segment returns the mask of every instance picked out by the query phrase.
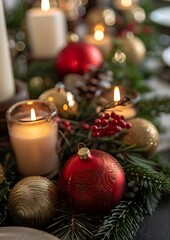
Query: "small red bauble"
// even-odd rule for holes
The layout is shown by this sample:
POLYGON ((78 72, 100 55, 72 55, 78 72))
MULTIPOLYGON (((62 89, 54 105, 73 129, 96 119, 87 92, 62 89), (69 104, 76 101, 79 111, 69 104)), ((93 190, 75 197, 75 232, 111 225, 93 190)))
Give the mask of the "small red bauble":
POLYGON ((62 77, 63 77, 67 74, 72 73, 82 74, 89 70, 90 65, 98 68, 103 62, 103 58, 101 53, 99 49, 96 47, 92 45, 82 42, 72 42, 67 45, 59 54, 56 58, 55 62, 55 66, 58 74, 62 77))
POLYGON ((101 214, 106 213, 111 210, 114 206, 120 202, 124 193, 125 187, 125 177, 123 169, 115 158, 109 154, 103 151, 94 149, 89 149, 83 146, 78 152, 78 154, 73 155, 66 163, 61 172, 59 184, 61 195, 71 207, 75 210, 89 214, 101 214))

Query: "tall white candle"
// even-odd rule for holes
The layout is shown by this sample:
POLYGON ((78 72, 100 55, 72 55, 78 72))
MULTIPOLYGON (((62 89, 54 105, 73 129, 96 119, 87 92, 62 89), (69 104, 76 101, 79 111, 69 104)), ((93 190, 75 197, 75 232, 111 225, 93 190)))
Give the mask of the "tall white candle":
POLYGON ((50 0, 42 0, 41 9, 37 8, 34 8, 27 11, 26 17, 28 36, 30 46, 33 57, 42 59, 46 59, 55 58, 59 51, 66 46, 67 42, 67 26, 66 19, 64 14, 60 9, 54 8, 50 8, 49 1, 50 0))
POLYGON ((16 157, 18 168, 20 172, 24 175, 47 175, 58 170, 59 164, 58 160, 57 143, 58 138, 57 135, 57 128, 56 117, 55 112, 57 108, 53 107, 51 113, 48 106, 54 105, 47 103, 43 103, 42 101, 34 100, 35 101, 21 102, 14 105, 8 110, 7 114, 8 126, 11 143, 13 147, 16 157))
POLYGON ((6 101, 7 100, 12 97, 15 93, 15 87, 13 73, 11 61, 9 48, 7 34, 5 19, 4 13, 3 4, 2 0, 0 0, 0 102, 6 101))

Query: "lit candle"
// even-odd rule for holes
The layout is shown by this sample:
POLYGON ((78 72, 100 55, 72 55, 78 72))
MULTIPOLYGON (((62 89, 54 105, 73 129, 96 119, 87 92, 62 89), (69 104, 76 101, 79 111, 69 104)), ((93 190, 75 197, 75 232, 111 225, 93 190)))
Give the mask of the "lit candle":
POLYGON ((49 0, 42 0, 41 3, 41 9, 37 8, 35 8, 28 10, 26 17, 28 36, 31 50, 33 57, 43 59, 48 59, 55 58, 59 51, 67 45, 67 26, 66 19, 64 14, 60 9, 54 8, 50 8, 50 5, 49 0))
POLYGON ((8 42, 6 26, 5 25, 5 19, 3 6, 3 2, 4 1, 0 0, 0 32, 1 30, 0 37, 0 102, 6 101, 7 100, 14 96, 15 92, 15 86, 14 82, 13 73, 10 55, 8 42))
POLYGON ((98 111, 103 107, 108 104, 114 101, 116 106, 117 103, 125 96, 128 96, 130 99, 131 100, 124 105, 119 105, 118 106, 109 108, 105 110, 106 113, 110 113, 114 111, 116 113, 125 117, 125 119, 130 119, 135 117, 137 113, 137 109, 136 106, 137 104, 140 100, 140 96, 135 90, 121 86, 113 86, 110 90, 106 91, 101 97, 99 101, 100 102, 99 105, 101 105, 97 107, 97 111, 98 111))
POLYGON ((99 48, 104 55, 110 54, 108 53, 110 52, 112 45, 112 41, 110 36, 106 34, 105 35, 105 30, 103 26, 101 25, 96 25, 94 29, 94 34, 87 34, 85 37, 85 42, 89 43, 90 44, 94 45, 99 48))
POLYGON ((58 127, 56 121, 56 107, 52 104, 48 103, 38 100, 23 101, 15 104, 9 108, 6 115, 8 124, 9 134, 12 146, 14 150, 16 157, 18 168, 21 174, 26 175, 47 175, 58 170, 59 165, 58 161, 57 144, 57 131, 58 127))

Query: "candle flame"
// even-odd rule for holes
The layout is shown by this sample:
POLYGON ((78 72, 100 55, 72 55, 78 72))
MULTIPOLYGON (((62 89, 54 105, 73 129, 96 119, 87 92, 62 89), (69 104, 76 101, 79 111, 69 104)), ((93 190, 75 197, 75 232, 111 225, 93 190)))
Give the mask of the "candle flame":
POLYGON ((97 25, 96 27, 95 25, 94 32, 94 37, 97 41, 101 41, 104 37, 104 27, 101 25, 97 25))
POLYGON ((34 121, 36 120, 36 116, 34 108, 31 108, 31 120, 34 121))
POLYGON ((120 101, 120 91, 118 87, 116 86, 114 89, 114 101, 116 102, 120 101))
POLYGON ((41 9, 44 11, 48 11, 50 8, 50 4, 49 0, 42 0, 41 3, 41 9))
POLYGON ((132 3, 132 0, 121 0, 121 5, 124 7, 128 7, 126 8, 131 7, 132 3))

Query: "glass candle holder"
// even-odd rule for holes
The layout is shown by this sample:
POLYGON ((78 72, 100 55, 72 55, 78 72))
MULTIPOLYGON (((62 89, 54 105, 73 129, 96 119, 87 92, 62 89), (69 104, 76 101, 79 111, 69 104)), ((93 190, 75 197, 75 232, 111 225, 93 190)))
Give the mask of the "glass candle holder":
POLYGON ((103 107, 104 107, 108 104, 114 101, 116 102, 118 100, 115 100, 115 87, 117 87, 119 90, 119 100, 123 99, 124 96, 128 96, 130 98, 129 102, 124 105, 125 106, 121 105, 115 107, 111 107, 105 110, 105 113, 109 113, 110 114, 113 110, 116 114, 123 115, 125 119, 129 119, 133 118, 137 115, 138 109, 138 103, 139 103, 141 98, 139 93, 135 90, 127 87, 122 86, 112 86, 109 90, 104 92, 100 97, 98 101, 97 109, 96 109, 98 113, 103 107))
POLYGON ((54 172, 57 172, 59 166, 57 145, 58 141, 58 126, 56 120, 57 110, 54 104, 39 100, 30 100, 28 101, 22 101, 15 104, 10 107, 7 112, 6 115, 7 122, 10 140, 15 153, 18 169, 21 174, 26 175, 48 175, 54 172))

